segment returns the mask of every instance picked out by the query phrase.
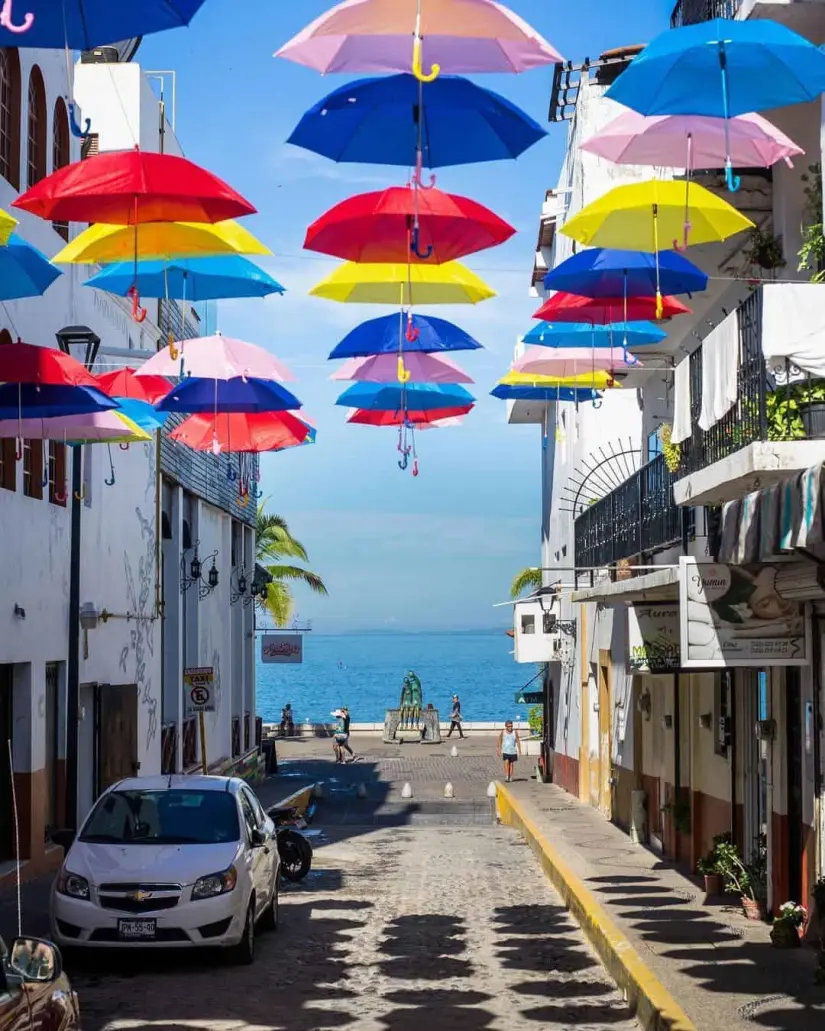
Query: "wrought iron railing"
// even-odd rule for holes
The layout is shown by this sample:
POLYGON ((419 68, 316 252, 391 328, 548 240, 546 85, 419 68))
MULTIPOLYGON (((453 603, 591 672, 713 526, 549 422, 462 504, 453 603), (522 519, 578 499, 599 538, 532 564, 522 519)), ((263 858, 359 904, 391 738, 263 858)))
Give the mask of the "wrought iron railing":
POLYGON ((678 0, 671 14, 671 29, 696 24, 718 18, 735 18, 743 0, 678 0))
POLYGON ((241 755, 241 721, 240 717, 233 717, 231 729, 231 753, 233 758, 241 755))
POLYGON ((177 723, 173 723, 163 724, 161 741, 162 749, 162 759, 161 774, 172 774, 177 772, 177 742, 178 736, 177 723))
POLYGON ((263 718, 259 716, 255 716, 255 746, 260 749, 263 739, 263 718))
POLYGON ((663 455, 658 455, 613 491, 590 506, 575 521, 575 563, 578 568, 613 566, 624 559, 639 558, 640 563, 657 552, 686 541, 694 535, 694 510, 678 508, 673 502, 672 487, 676 476, 668 470, 663 455))

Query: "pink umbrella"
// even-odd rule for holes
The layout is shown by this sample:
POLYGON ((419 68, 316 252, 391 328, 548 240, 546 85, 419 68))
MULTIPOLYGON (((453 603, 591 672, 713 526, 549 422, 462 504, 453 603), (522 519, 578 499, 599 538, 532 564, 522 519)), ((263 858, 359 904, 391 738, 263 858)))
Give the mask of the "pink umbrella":
POLYGON ((184 371, 187 376, 219 380, 226 380, 241 377, 282 381, 294 381, 295 377, 285 365, 261 347, 217 334, 210 337, 193 339, 167 346, 146 362, 135 373, 136 377, 159 375, 169 377, 180 377, 184 371))
POLYGON ((565 378, 579 375, 592 371, 600 371, 609 372, 632 364, 638 368, 640 363, 627 362, 623 348, 569 348, 549 349, 543 346, 535 346, 527 349, 522 357, 512 365, 512 371, 529 374, 565 378))
MULTIPOLYGON (((404 366, 411 382, 451 384, 475 382, 454 362, 445 356, 418 352, 411 352, 403 355, 404 366)), ((354 358, 347 361, 329 378, 334 381, 364 381, 382 383, 398 383, 398 354, 382 354, 363 358, 354 358)))
POLYGON ((277 51, 275 55, 309 67, 319 72, 403 72, 412 70, 421 81, 431 81, 441 68, 449 74, 519 72, 564 60, 556 50, 529 25, 506 7, 494 0, 344 0, 313 22, 277 51), (422 42, 424 55, 433 70, 426 74, 421 70, 422 42))
POLYGON ((427 430, 443 428, 457 427, 463 424, 463 417, 450 417, 442 419, 429 423, 425 423, 418 426, 417 429, 422 430, 427 430))
POLYGON ((0 420, 0 439, 56 440, 70 442, 99 443, 122 441, 143 432, 143 437, 147 440, 149 435, 121 416, 114 409, 101 412, 47 418, 15 419, 0 420))
POLYGON ((768 120, 757 114, 747 114, 729 119, 730 149, 726 150, 725 119, 699 116, 647 116, 628 110, 581 144, 581 149, 619 164, 696 169, 724 168, 728 152, 734 165, 740 167, 769 167, 782 159, 791 166, 791 157, 804 154, 803 150, 768 120))

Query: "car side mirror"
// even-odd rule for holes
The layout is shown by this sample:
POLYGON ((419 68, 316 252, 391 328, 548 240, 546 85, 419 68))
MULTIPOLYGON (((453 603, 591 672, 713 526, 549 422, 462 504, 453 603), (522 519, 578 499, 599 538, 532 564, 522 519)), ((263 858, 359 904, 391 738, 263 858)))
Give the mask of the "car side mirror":
POLYGON ((250 840, 252 847, 263 847, 266 843, 266 836, 264 832, 259 829, 254 829, 250 831, 250 840))
POLYGON ((62 972, 62 959, 57 946, 43 939, 33 938, 16 938, 12 944, 8 959, 8 968, 28 982, 49 983, 59 978, 62 972))

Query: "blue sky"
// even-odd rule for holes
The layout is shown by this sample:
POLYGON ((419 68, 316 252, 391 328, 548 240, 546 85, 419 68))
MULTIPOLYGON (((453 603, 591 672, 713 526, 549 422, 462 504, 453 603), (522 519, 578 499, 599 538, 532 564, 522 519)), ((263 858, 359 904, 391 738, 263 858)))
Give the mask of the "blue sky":
MULTIPOLYGON (((506 598, 513 573, 540 560, 540 439, 537 427, 507 427, 505 406, 487 395, 495 381, 506 370, 517 337, 528 329, 536 303, 527 294, 544 190, 555 185, 565 143, 565 125, 549 126, 550 136, 517 161, 441 170, 439 187, 472 197, 492 208, 519 231, 507 244, 467 260, 500 295, 476 307, 429 309, 466 327, 487 349, 456 356, 476 381, 477 406, 462 426, 419 434, 421 474, 417 480, 397 469, 394 431, 345 425, 345 410, 333 406, 341 387, 326 379, 335 367, 325 356, 350 328, 387 310, 374 306, 339 305, 307 297, 307 290, 335 267, 335 261, 301 251, 305 228, 329 207, 352 194, 402 183, 403 169, 335 164, 284 144, 306 108, 346 80, 339 76, 324 77, 272 56, 276 48, 332 4, 327 0, 208 0, 190 28, 146 39, 138 56, 143 68, 177 70, 177 133, 188 156, 225 178, 255 204, 260 213, 247 223, 276 253, 266 266, 288 288, 287 296, 261 302, 225 302, 219 312, 221 331, 265 346, 291 365, 299 380, 295 388, 318 427, 318 444, 263 458, 263 488, 308 548, 314 569, 325 578, 331 597, 321 600, 298 590, 298 610, 320 630, 471 628, 500 625, 506 617, 491 605, 506 598)), ((575 63, 615 47, 643 42, 667 27, 667 0, 577 0, 509 0, 511 6, 575 63)), ((480 76, 477 80, 509 98, 546 125, 552 67, 516 76, 480 76)))

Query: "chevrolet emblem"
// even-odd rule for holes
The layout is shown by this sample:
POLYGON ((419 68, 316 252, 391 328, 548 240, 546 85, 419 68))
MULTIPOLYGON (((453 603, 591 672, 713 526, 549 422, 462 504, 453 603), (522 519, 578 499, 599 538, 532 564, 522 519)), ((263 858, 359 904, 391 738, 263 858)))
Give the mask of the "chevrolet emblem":
POLYGON ((149 900, 153 897, 153 893, 141 890, 137 890, 129 894, 129 898, 136 902, 143 902, 149 900))

